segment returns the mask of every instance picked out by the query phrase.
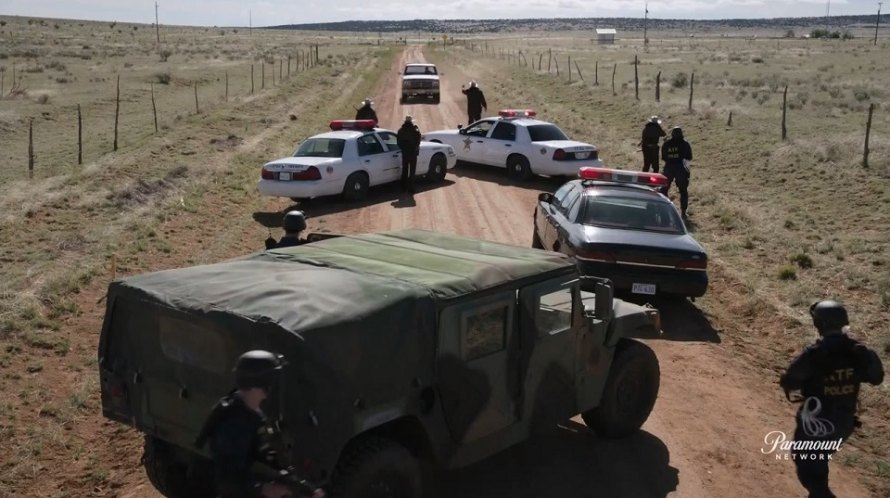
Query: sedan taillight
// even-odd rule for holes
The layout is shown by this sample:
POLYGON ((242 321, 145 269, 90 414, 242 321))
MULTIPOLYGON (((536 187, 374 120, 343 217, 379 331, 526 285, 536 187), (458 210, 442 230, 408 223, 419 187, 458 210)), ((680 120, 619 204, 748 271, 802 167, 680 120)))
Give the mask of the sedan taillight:
POLYGON ((576 257, 583 260, 608 263, 615 263, 616 261, 614 257, 609 253, 605 251, 585 248, 582 247, 577 250, 576 257))
POLYGON ((677 266, 677 268, 684 269, 703 270, 707 269, 707 258, 690 258, 681 260, 677 266))
POLYGON ((261 175, 262 179, 267 180, 274 180, 276 175, 275 174, 275 173, 263 168, 262 171, 261 175))
POLYGON ((552 159, 555 160, 565 160, 566 158, 566 154, 564 150, 562 149, 557 149, 554 153, 552 159))
POLYGON ((296 172, 292 174, 292 179, 299 181, 312 181, 321 179, 321 175, 319 170, 315 166, 311 166, 305 170, 301 172, 296 172))

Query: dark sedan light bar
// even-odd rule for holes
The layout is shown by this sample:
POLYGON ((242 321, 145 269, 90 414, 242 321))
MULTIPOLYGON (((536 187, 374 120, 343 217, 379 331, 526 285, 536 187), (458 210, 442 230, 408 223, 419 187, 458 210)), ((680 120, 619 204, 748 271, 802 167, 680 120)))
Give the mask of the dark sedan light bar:
POLYGON ((622 170, 592 167, 581 167, 579 171, 579 177, 584 180, 589 180, 604 181, 616 183, 623 183, 640 185, 652 187, 657 187, 667 185, 668 181, 664 175, 657 173, 638 172, 622 170))

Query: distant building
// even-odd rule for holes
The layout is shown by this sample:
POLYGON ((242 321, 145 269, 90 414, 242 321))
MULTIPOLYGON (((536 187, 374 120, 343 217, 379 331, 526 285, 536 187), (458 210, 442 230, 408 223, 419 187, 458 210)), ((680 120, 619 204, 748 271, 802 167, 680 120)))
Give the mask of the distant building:
POLYGON ((615 29, 609 28, 596 28, 597 42, 600 44, 614 44, 617 33, 615 29))

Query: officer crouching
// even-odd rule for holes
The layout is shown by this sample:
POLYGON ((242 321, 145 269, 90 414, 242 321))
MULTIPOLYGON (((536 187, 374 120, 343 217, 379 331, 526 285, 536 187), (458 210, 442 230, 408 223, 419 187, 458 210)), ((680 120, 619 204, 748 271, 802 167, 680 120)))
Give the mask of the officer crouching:
POLYGON ((259 350, 245 352, 239 357, 234 368, 237 389, 221 399, 213 408, 196 441, 196 447, 201 448, 209 442, 213 463, 215 484, 219 498, 283 498, 293 496, 291 489, 296 488, 303 497, 324 498, 324 491, 291 474, 287 469, 280 465, 273 444, 276 433, 269 424, 261 408, 282 370, 281 360, 271 352, 259 350))
POLYGON ((270 249, 290 247, 301 245, 309 241, 300 238, 300 234, 305 230, 307 226, 304 213, 302 211, 294 210, 285 214, 283 221, 283 227, 285 234, 277 243, 271 236, 265 242, 266 250, 270 249))
MULTIPOLYGON (((856 414, 859 389, 862 381, 876 386, 883 382, 884 374, 883 366, 877 353, 846 334, 849 323, 846 309, 836 301, 826 300, 814 303, 810 308, 810 313, 820 336, 816 343, 808 347, 794 360, 780 380, 780 384, 790 401, 790 391, 800 391, 803 403, 797 413, 794 440, 815 442, 838 440, 846 441, 858 425, 856 414)), ((837 449, 822 449, 818 451, 793 449, 792 454, 799 481, 808 491, 811 498, 828 498, 836 496, 828 489, 829 457, 837 449)))

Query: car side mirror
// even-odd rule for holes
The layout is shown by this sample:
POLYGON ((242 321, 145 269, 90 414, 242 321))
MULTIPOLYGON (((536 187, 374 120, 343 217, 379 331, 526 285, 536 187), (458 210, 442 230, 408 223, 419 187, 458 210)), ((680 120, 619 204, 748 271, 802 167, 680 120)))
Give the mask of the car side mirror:
POLYGON ((553 200, 553 193, 544 192, 538 195, 538 201, 548 203, 552 204, 553 200))

